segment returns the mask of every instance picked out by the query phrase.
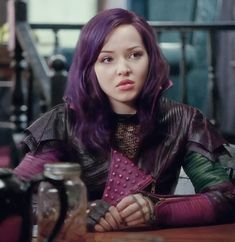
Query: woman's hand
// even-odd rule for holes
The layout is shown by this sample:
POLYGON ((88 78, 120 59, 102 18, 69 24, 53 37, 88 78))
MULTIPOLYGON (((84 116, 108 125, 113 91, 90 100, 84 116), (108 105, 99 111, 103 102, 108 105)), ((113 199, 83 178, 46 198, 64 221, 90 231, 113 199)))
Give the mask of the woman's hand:
MULTIPOLYGON (((141 193, 130 195, 124 198, 118 203, 116 207, 110 206, 106 211, 102 217, 101 206, 95 203, 90 205, 97 211, 95 212, 101 214, 96 219, 96 224, 94 224, 94 231, 99 232, 105 232, 110 231, 117 230, 128 227, 128 226, 133 227, 137 226, 146 225, 152 222, 153 212, 153 205, 152 201, 148 198, 143 196, 141 193)), ((103 200, 102 207, 105 203, 103 200)))
POLYGON ((99 223, 95 225, 95 231, 99 232, 103 232, 108 231, 121 229, 119 228, 123 227, 123 220, 120 215, 116 207, 112 206, 110 206, 108 212, 106 212, 105 216, 100 219, 99 223))
POLYGON ((101 199, 102 200, 96 200, 88 204, 87 213, 87 227, 88 231, 95 231, 95 227, 97 223, 98 224, 102 217, 104 217, 109 210, 110 206, 108 203, 101 199))
POLYGON ((154 206, 152 202, 149 198, 143 196, 143 195, 139 193, 137 194, 130 195, 124 198, 118 203, 116 207, 121 217, 124 221, 127 227, 128 226, 137 226, 144 225, 148 224, 152 222, 153 214, 153 206, 154 206))

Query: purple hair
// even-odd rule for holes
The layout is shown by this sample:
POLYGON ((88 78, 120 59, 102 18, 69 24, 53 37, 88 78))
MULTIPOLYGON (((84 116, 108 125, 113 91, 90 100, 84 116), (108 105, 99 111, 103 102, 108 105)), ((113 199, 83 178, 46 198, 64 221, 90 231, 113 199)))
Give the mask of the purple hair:
POLYGON ((141 139, 145 138, 152 132, 156 119, 157 105, 158 97, 168 78, 168 67, 156 43, 156 39, 152 27, 141 17, 132 12, 122 9, 117 8, 103 11, 94 17, 83 27, 69 73, 68 82, 65 95, 76 111, 78 120, 76 126, 76 133, 83 146, 91 152, 105 151, 110 150, 111 146, 112 131, 113 127, 111 106, 107 97, 100 87, 98 83, 96 75, 94 71, 94 65, 109 33, 119 26, 125 24, 130 24, 135 27, 141 36, 145 47, 149 57, 149 71, 142 91, 137 100, 137 111, 140 123, 140 127, 143 131, 141 139))

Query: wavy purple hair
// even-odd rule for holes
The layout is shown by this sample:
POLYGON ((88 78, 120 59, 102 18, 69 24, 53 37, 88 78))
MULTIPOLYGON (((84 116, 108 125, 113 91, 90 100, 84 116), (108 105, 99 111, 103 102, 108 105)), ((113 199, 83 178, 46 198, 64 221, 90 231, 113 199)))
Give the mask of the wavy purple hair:
POLYGON ((112 131, 113 127, 112 112, 111 106, 107 97, 101 89, 98 83, 96 75, 94 71, 94 65, 103 46, 106 38, 114 29, 121 25, 128 24, 134 26, 141 36, 149 57, 149 71, 143 89, 136 102, 137 111, 142 135, 141 139, 144 140, 153 130, 156 121, 157 103, 159 95, 161 91, 168 79, 169 72, 168 67, 161 53, 156 41, 152 27, 142 18, 134 13, 123 9, 116 8, 103 11, 94 17, 83 27, 69 73, 68 83, 66 89, 65 96, 73 106, 77 114, 76 133, 84 147, 91 152, 100 152, 110 150, 111 146, 112 131))

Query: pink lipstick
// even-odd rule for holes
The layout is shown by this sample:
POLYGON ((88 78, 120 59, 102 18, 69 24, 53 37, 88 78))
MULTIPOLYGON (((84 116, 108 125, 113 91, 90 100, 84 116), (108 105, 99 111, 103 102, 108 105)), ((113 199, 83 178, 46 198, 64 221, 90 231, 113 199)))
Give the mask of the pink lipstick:
POLYGON ((128 90, 133 88, 134 86, 134 81, 130 80, 122 80, 122 81, 118 83, 117 88, 118 86, 120 90, 128 90))

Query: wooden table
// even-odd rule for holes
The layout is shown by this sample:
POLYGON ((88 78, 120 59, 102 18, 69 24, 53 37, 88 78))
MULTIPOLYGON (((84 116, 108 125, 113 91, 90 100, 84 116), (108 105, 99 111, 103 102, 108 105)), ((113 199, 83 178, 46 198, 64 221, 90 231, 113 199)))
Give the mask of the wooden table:
POLYGON ((213 226, 196 227, 182 228, 160 229, 153 230, 149 231, 143 231, 135 232, 137 231, 127 232, 120 232, 98 233, 88 233, 86 242, 141 242, 139 241, 146 242, 206 242, 235 242, 235 223, 233 224, 229 224, 213 226))
MULTIPOLYGON (((95 233, 88 233, 86 242, 235 242, 235 223, 231 224, 228 224, 212 226, 193 227, 183 228, 159 229, 144 231, 127 231, 117 232, 95 233)), ((32 242, 36 242, 35 238, 32 242)))

